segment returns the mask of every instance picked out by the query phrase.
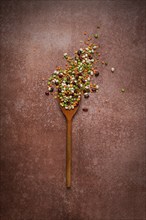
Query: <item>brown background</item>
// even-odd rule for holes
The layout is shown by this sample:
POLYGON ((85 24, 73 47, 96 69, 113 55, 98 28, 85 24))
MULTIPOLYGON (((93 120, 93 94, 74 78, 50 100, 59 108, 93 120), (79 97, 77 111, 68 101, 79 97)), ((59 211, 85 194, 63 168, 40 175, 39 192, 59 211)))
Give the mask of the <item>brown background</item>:
POLYGON ((1 8, 1 115, 0 133, 1 137, 1 220, 142 220, 146 219, 144 207, 145 203, 145 132, 145 27, 145 18, 144 1, 134 1, 124 0, 112 1, 108 0, 86 1, 32 1, 1 1, 1 8), (100 86, 100 94, 94 94, 87 100, 82 100, 81 106, 73 122, 73 177, 71 190, 67 190, 65 186, 65 137, 66 127, 65 120, 59 109, 57 102, 50 97, 44 95, 46 88, 47 79, 57 64, 63 64, 63 52, 70 52, 80 47, 79 41, 83 39, 83 32, 97 32, 96 25, 101 27, 99 33, 103 57, 108 61, 109 65, 102 71, 102 75, 96 80, 100 86), (83 112, 81 108, 89 106, 89 112, 83 112), (115 66, 115 73, 111 73, 110 68, 115 66), (125 88, 125 93, 121 93, 121 88, 125 88))

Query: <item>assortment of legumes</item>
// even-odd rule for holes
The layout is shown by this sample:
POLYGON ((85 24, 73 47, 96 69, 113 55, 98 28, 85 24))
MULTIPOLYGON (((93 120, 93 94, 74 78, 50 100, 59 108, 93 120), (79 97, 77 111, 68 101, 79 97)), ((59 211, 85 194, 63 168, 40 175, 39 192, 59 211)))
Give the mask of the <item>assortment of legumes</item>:
POLYGON ((48 94, 53 93, 55 94, 55 98, 59 98, 60 102, 60 105, 66 109, 66 110, 70 110, 73 109, 78 105, 82 95, 85 97, 83 98, 89 98, 90 93, 95 92, 99 90, 99 86, 91 82, 91 79, 93 76, 98 77, 100 73, 99 72, 97 67, 99 63, 101 63, 105 65, 108 63, 100 60, 99 44, 91 42, 93 39, 97 40, 98 38, 98 34, 96 34, 89 36, 85 31, 84 34, 87 38, 84 42, 84 47, 74 52, 74 57, 69 56, 67 53, 64 53, 64 57, 67 63, 66 65, 66 69, 61 68, 63 67, 58 66, 48 80, 48 90, 45 95, 50 95, 48 94))

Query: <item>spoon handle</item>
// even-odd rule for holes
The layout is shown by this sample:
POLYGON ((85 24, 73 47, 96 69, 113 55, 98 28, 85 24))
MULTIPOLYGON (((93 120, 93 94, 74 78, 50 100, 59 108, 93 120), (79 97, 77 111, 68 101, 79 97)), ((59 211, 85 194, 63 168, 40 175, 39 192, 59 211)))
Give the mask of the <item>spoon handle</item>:
POLYGON ((67 132, 66 136, 67 134, 66 139, 66 187, 69 188, 71 187, 71 175, 72 159, 72 120, 67 120, 67 132))

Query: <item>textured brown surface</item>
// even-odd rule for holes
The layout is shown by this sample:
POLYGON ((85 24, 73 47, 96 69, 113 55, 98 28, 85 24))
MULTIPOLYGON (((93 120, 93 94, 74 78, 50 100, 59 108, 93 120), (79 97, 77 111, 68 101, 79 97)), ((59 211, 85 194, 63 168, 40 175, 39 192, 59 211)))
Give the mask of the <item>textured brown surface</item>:
POLYGON ((0 129, 1 141, 1 220, 142 220, 146 219, 144 207, 145 203, 145 133, 145 40, 145 20, 144 1, 131 1, 127 0, 109 1, 104 0, 90 1, 34 1, 1 1, 1 85, 0 89, 1 119, 0 129), (64 52, 70 52, 79 47, 79 42, 82 38, 84 31, 95 32, 97 24, 101 26, 100 35, 102 50, 109 64, 103 71, 103 75, 99 79, 100 90, 99 94, 93 94, 89 100, 82 100, 81 106, 73 121, 73 165, 72 188, 67 190, 65 184, 65 136, 66 128, 65 120, 56 102, 44 95, 46 88, 46 81, 56 65, 63 62, 62 56, 64 52), (88 112, 83 112, 82 108, 88 106, 88 112), (115 67, 115 73, 110 72, 110 67, 115 67), (125 93, 120 92, 121 88, 125 88, 125 93))

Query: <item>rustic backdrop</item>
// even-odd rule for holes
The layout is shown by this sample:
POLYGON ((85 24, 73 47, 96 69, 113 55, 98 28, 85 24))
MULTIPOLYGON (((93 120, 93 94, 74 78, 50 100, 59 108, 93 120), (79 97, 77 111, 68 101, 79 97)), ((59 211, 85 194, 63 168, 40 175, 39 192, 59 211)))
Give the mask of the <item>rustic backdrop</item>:
POLYGON ((146 219, 145 212, 145 162, 145 146, 146 142, 145 133, 145 93, 146 89, 145 80, 145 7, 144 1, 127 0, 67 1, 39 1, 31 0, 29 1, 1 1, 1 38, 0 42, 1 64, 0 93, 1 121, 0 125, 1 147, 1 220, 142 220, 146 219), (101 26, 99 32, 102 55, 109 63, 97 80, 101 89, 98 94, 94 94, 87 100, 82 100, 81 106, 73 122, 73 163, 72 188, 68 191, 65 186, 65 136, 66 128, 65 119, 59 109, 57 102, 50 97, 45 96, 47 79, 58 64, 63 64, 63 52, 70 53, 80 47, 80 42, 83 38, 83 32, 97 32, 97 26, 101 26), (83 112, 82 107, 88 107, 88 112, 83 112), (115 67, 115 72, 111 73, 110 68, 115 67), (126 93, 120 92, 123 87, 126 93))

